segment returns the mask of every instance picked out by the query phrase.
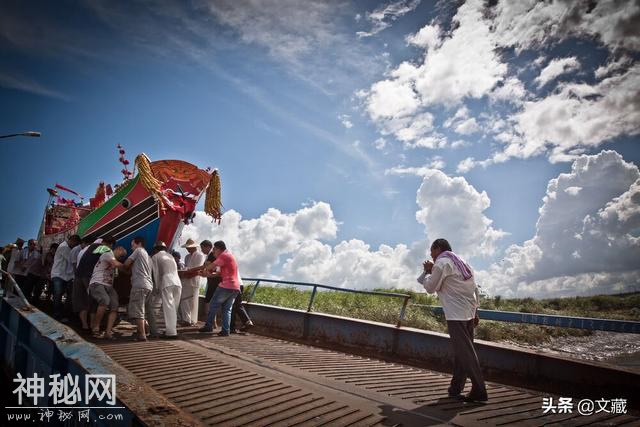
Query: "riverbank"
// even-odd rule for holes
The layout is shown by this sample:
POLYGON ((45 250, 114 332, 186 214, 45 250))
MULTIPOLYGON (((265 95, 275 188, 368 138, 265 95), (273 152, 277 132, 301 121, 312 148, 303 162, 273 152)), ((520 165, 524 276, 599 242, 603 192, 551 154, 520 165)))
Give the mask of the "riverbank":
POLYGON ((640 373, 640 334, 632 334, 597 331, 587 336, 569 336, 553 338, 549 342, 545 342, 535 346, 524 343, 514 342, 507 342, 516 346, 579 359, 603 362, 635 371, 640 373))
MULTIPOLYGON (((482 320, 476 331, 476 337, 483 340, 506 343, 517 346, 583 359, 601 361, 640 370, 640 334, 627 334, 526 324, 518 324, 482 320)), ((640 292, 635 294, 545 299, 538 300, 530 298, 518 299, 504 299, 498 296, 481 300, 481 308, 486 309, 518 312, 640 321, 640 292)), ((396 324, 402 305, 402 298, 397 298, 332 291, 317 292, 312 311, 392 324, 396 324)), ((443 316, 435 315, 428 309, 419 305, 439 305, 437 298, 431 295, 400 289, 375 289, 384 292, 395 292, 411 295, 411 302, 406 311, 402 325, 427 330, 446 333, 446 323, 443 316)), ((311 290, 287 286, 268 286, 260 284, 253 298, 253 302, 306 310, 311 297, 311 290)), ((252 286, 247 286, 245 298, 252 294, 252 286)))

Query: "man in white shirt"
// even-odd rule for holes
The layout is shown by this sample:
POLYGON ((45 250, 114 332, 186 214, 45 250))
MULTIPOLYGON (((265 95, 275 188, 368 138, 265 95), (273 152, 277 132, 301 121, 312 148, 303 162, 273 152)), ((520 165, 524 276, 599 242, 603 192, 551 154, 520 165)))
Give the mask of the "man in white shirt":
POLYGON ((27 248, 23 252, 23 266, 25 269, 26 275, 25 286, 22 290, 26 298, 34 305, 39 299, 40 295, 34 290, 41 289, 39 285, 42 280, 43 267, 40 249, 35 239, 30 239, 27 243, 27 248))
POLYGON ((153 311, 153 303, 154 299, 151 294, 153 290, 151 260, 144 246, 145 245, 144 238, 140 236, 135 236, 131 243, 132 253, 124 263, 125 268, 131 270, 131 289, 129 298, 128 313, 130 319, 135 320, 137 327, 137 335, 136 340, 141 341, 146 341, 145 321, 145 317, 149 319, 150 332, 154 335, 157 335, 155 324, 155 317, 153 311))
POLYGON ((454 357, 453 364, 453 374, 448 393, 450 397, 458 397, 464 389, 467 377, 471 378, 472 388, 465 400, 475 402, 486 402, 488 398, 486 388, 477 355, 473 346, 473 340, 474 328, 478 323, 477 309, 479 305, 479 292, 473 277, 473 272, 466 262, 452 252, 450 244, 444 239, 437 239, 432 243, 430 251, 434 262, 426 261, 423 265, 423 272, 417 279, 424 287, 428 293, 436 293, 442 305, 446 320, 454 357))
POLYGON ((74 275, 74 269, 71 257, 71 250, 80 244, 80 237, 77 235, 71 235, 68 239, 61 243, 56 251, 51 272, 51 277, 53 285, 53 298, 54 318, 59 319, 63 316, 62 303, 62 295, 66 292, 66 305, 70 314, 71 310, 72 287, 74 275))
POLYGON ((25 286, 26 278, 26 272, 23 265, 23 256, 24 252, 23 248, 25 241, 19 237, 16 241, 14 246, 11 251, 7 268, 7 272, 11 274, 18 285, 21 289, 25 286))
POLYGON ((182 247, 187 249, 188 253, 185 259, 185 270, 179 271, 179 275, 182 281, 182 290, 180 306, 180 313, 183 324, 196 325, 198 320, 198 315, 199 293, 201 281, 199 274, 200 269, 205 264, 206 256, 200 250, 198 245, 193 239, 189 239, 182 247))
POLYGON ((162 307, 165 323, 165 338, 177 338, 177 311, 182 289, 181 282, 178 273, 177 265, 173 256, 168 253, 166 246, 163 242, 159 241, 154 246, 154 254, 152 257, 152 269, 154 282, 157 289, 159 289, 162 300, 162 307))
POLYGON ((85 246, 83 240, 81 239, 79 244, 75 246, 70 250, 69 259, 73 270, 75 275, 75 270, 77 266, 78 257, 79 253, 85 246))

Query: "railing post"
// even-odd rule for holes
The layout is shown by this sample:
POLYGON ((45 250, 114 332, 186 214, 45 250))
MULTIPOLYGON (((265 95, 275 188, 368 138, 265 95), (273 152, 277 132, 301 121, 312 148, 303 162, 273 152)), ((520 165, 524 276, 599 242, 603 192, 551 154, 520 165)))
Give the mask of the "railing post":
POLYGON ((400 312, 397 324, 398 329, 400 327, 401 327, 402 322, 403 322, 406 310, 410 297, 410 296, 406 297, 404 299, 403 305, 400 312))
POLYGON ((312 307, 315 297, 317 290, 317 286, 314 285, 312 293, 310 299, 308 307, 307 312, 311 312, 312 311, 312 307))
POLYGON ((247 302, 252 302, 257 289, 260 282, 260 280, 257 280, 254 286, 247 302))

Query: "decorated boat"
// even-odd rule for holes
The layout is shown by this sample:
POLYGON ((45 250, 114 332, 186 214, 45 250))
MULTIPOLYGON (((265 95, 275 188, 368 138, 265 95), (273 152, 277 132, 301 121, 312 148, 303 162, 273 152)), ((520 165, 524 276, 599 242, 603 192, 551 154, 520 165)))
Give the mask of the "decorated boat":
POLYGON ((203 170, 192 164, 179 160, 166 160, 152 161, 143 153, 136 157, 133 172, 128 169, 129 162, 124 157, 125 151, 119 146, 120 160, 124 165, 124 181, 113 188, 102 182, 98 185, 95 195, 86 203, 60 196, 61 191, 80 197, 77 192, 58 184, 48 190, 49 196, 38 238, 40 246, 45 250, 53 243, 58 243, 73 234, 94 239, 105 236, 113 236, 118 244, 129 250, 131 242, 135 236, 144 236, 146 249, 150 251, 156 241, 164 241, 170 249, 176 244, 183 226, 193 221, 196 206, 201 196, 205 194, 205 212, 219 223, 221 215, 220 180, 217 170, 203 170))

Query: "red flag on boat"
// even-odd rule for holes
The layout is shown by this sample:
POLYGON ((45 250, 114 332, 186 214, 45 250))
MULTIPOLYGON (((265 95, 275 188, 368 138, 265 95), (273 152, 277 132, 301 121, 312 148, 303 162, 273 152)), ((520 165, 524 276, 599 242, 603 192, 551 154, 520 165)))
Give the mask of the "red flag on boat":
POLYGON ((55 188, 68 192, 74 194, 78 196, 80 196, 80 194, 75 191, 65 187, 61 185, 56 183, 55 186, 55 188))
POLYGON ((67 199, 62 197, 58 197, 57 199, 57 203, 63 205, 75 205, 75 201, 72 199, 67 199))

